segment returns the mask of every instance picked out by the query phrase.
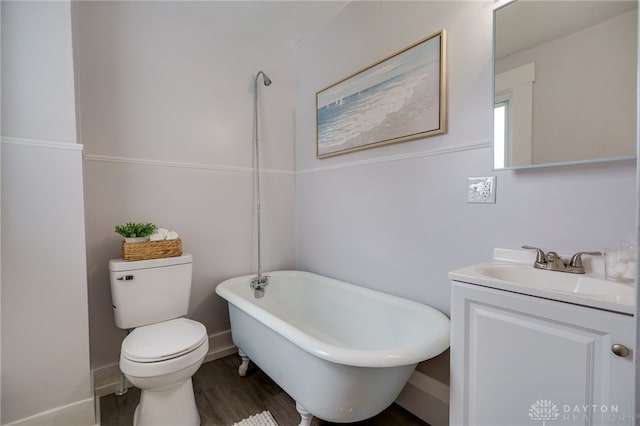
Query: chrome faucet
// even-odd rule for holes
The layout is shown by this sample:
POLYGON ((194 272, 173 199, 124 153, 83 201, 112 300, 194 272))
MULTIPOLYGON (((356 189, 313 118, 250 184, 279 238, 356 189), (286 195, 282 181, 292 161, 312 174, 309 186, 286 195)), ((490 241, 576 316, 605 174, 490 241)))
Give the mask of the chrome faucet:
POLYGON ((525 245, 521 248, 535 250, 537 251, 536 259, 534 263, 534 268, 562 272, 581 274, 585 274, 585 269, 582 262, 582 255, 587 255, 598 256, 603 254, 599 251, 583 252, 579 252, 573 255, 569 261, 566 261, 559 256, 556 252, 550 251, 545 254, 544 251, 536 247, 525 245))
POLYGON ((250 287, 255 290, 261 290, 269 284, 269 276, 267 275, 259 274, 253 278, 252 279, 250 283, 250 287))

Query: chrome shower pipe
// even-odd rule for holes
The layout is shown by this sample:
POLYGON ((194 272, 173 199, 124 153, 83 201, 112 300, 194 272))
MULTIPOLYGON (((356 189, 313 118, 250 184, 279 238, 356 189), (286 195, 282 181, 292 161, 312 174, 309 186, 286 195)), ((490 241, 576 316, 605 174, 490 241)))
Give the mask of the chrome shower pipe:
POLYGON ((260 185, 259 141, 258 100, 258 80, 262 74, 264 86, 269 86, 272 82, 269 78, 263 71, 259 71, 256 76, 254 87, 254 122, 255 144, 255 150, 254 154, 256 194, 257 229, 257 276, 251 282, 251 287, 255 289, 262 288, 268 284, 268 277, 262 275, 261 262, 261 208, 260 185))

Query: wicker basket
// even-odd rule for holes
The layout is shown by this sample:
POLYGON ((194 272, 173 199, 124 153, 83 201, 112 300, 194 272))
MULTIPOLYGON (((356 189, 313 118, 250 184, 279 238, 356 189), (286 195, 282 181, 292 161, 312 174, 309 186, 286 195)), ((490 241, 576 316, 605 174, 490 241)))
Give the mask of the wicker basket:
POLYGON ((180 256, 182 255, 182 243, 180 239, 169 240, 146 242, 130 243, 122 242, 122 256, 125 261, 133 261, 180 256))

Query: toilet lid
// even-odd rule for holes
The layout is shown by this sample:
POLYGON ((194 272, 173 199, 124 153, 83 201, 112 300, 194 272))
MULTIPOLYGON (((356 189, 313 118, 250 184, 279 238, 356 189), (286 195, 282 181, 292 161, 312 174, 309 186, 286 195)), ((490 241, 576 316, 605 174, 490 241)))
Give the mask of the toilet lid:
POLYGON ((179 318, 168 321, 136 328, 123 341, 121 350, 123 356, 130 360, 138 362, 156 362, 177 357, 195 349, 206 341, 207 335, 205 326, 198 322, 184 318, 179 318))

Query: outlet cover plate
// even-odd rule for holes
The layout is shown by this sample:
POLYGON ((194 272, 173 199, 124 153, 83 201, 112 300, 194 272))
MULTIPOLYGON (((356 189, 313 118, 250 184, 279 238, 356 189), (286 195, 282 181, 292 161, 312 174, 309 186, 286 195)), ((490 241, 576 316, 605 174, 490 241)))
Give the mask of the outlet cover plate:
POLYGON ((467 203, 496 203, 496 179, 495 175, 490 177, 472 177, 468 178, 468 190, 467 203))

